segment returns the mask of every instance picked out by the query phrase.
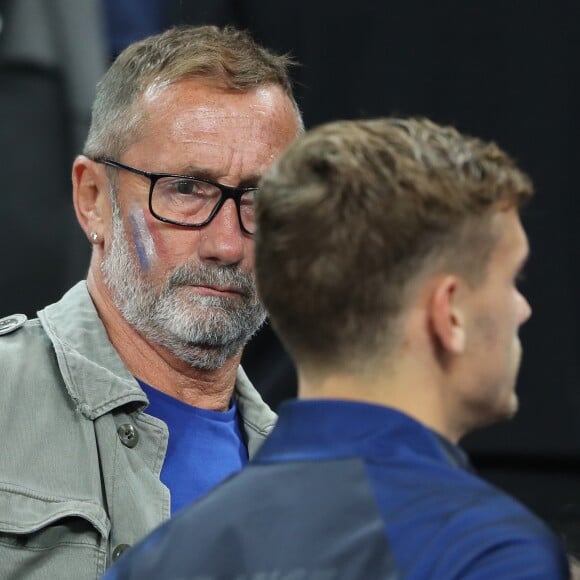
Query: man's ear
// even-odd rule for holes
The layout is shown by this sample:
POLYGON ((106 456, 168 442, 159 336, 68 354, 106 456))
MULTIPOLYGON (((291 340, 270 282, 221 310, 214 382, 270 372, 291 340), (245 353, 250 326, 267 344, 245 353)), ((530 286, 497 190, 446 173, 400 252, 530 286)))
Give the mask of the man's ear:
POLYGON ((431 325, 435 338, 438 342, 441 349, 451 355, 458 355, 464 352, 466 345, 466 335, 465 318, 461 302, 462 281, 454 275, 447 275, 436 281, 432 295, 430 305, 430 315, 431 325))
POLYGON ((103 167, 85 156, 81 155, 74 160, 72 171, 73 195, 73 201, 77 219, 88 238, 94 243, 95 239, 102 240, 106 224, 109 222, 110 214, 109 183, 103 167))

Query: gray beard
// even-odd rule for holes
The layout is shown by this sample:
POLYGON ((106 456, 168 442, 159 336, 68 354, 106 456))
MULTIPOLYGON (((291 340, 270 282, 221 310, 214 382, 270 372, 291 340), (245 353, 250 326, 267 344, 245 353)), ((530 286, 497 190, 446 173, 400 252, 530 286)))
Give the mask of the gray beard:
POLYGON ((185 264, 171 271, 161 289, 156 289, 142 277, 135 252, 130 249, 118 206, 115 200, 113 205, 111 249, 103 260, 101 267, 105 282, 111 294, 114 303, 128 323, 149 341, 165 348, 177 358, 200 370, 215 370, 223 366, 227 359, 240 351, 253 334, 260 328, 266 317, 266 313, 258 298, 253 276, 240 270, 237 265, 223 266, 205 264, 185 264), (189 286, 204 285, 233 288, 240 293, 234 297, 206 296, 193 293, 189 286))

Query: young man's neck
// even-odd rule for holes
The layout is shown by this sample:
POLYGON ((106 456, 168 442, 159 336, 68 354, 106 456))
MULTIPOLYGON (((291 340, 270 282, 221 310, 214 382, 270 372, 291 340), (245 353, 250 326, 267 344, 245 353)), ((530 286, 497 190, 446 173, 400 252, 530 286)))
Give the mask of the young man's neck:
POLYGON ((423 373, 419 364, 417 360, 413 369, 378 368, 376 373, 352 374, 331 373, 327 375, 321 374, 303 373, 298 367, 299 385, 299 399, 334 399, 360 402, 389 407, 407 415, 456 444, 463 433, 458 433, 450 421, 451 411, 446 405, 444 386, 430 373, 423 373))

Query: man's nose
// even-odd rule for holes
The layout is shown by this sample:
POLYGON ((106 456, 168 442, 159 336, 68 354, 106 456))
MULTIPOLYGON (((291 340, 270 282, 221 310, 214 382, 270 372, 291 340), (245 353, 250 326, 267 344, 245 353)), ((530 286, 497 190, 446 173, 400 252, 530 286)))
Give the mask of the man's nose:
POLYGON ((244 258, 245 250, 245 240, 246 234, 241 230, 236 205, 233 199, 227 199, 211 222, 201 229, 200 236, 199 254, 201 259, 217 262, 224 265, 238 263, 244 258))

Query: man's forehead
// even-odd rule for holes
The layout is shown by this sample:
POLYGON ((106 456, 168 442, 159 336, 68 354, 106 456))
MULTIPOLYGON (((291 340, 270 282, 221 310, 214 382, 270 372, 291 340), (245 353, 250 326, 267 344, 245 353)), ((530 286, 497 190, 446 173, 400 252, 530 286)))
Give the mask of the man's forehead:
POLYGON ((152 83, 144 92, 140 100, 142 106, 154 108, 161 108, 171 104, 181 104, 196 107, 201 111, 211 114, 218 108, 245 111, 267 114, 282 109, 293 110, 293 105, 281 86, 274 84, 261 85, 244 90, 234 90, 204 79, 194 78, 167 83, 152 83))
MULTIPOLYGON (((247 109, 229 110, 217 107, 205 106, 199 106, 194 108, 184 109, 170 120, 169 129, 176 137, 187 140, 192 133, 199 135, 218 136, 231 131, 243 131, 243 141, 249 137, 248 133, 265 138, 271 134, 274 123, 273 119, 269 120, 266 113, 262 111, 251 111, 247 109)), ((229 138, 235 138, 234 134, 229 138)))
POLYGON ((204 177, 234 185, 242 182, 255 183, 296 136, 299 130, 298 118, 291 102, 281 88, 275 85, 266 85, 246 92, 234 91, 210 85, 197 79, 188 79, 172 83, 151 85, 141 100, 143 119, 140 137, 127 151, 126 162, 153 172, 174 173, 204 177))
POLYGON ((186 175, 216 179, 230 174, 237 165, 241 171, 242 167, 255 168, 255 175, 245 177, 255 177, 259 179, 261 175, 274 160, 276 156, 251 143, 242 150, 227 143, 211 141, 207 139, 201 138, 189 143, 183 155, 179 154, 172 158, 169 166, 158 167, 155 171, 177 173, 186 175))
POLYGON ((278 139, 288 132, 292 138, 298 133, 298 121, 291 104, 283 93, 271 94, 276 87, 264 87, 248 93, 218 91, 210 87, 199 86, 197 83, 192 85, 183 83, 166 86, 158 91, 143 103, 146 123, 154 131, 164 131, 167 137, 186 142, 191 139, 199 139, 205 136, 223 136, 229 140, 243 142, 250 140, 257 140, 267 144, 278 139))

